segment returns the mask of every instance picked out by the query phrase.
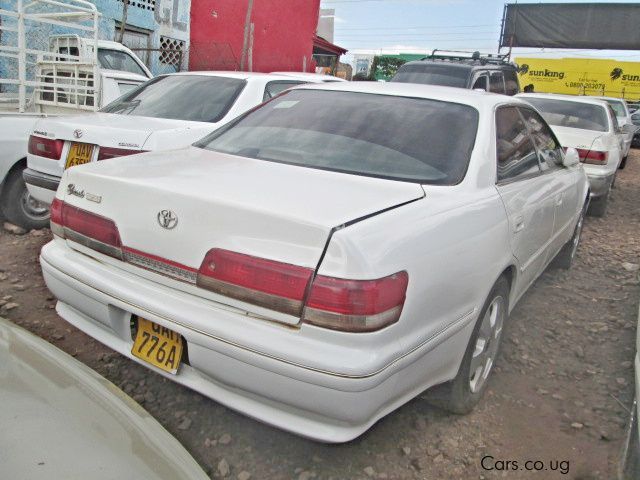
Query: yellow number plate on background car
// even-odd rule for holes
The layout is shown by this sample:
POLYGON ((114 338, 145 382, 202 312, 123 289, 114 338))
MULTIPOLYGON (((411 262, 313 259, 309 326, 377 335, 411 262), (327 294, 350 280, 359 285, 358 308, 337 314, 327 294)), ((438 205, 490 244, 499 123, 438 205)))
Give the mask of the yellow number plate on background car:
POLYGON ((65 167, 65 169, 75 166, 88 163, 90 162, 92 157, 94 147, 95 146, 91 144, 79 143, 72 143, 67 156, 65 167))
POLYGON ((137 326, 137 331, 131 353, 135 356, 163 370, 173 374, 176 373, 180 364, 183 346, 181 335, 167 328, 142 318, 138 317, 137 326))

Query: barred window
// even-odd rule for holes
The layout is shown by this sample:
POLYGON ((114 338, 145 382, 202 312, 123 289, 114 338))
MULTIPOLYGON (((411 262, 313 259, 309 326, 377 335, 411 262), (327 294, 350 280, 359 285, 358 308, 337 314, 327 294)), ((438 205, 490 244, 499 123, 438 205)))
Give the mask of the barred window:
POLYGON ((185 47, 185 41, 168 37, 162 36, 160 38, 160 49, 161 47, 159 62, 162 64, 174 66, 179 71, 185 47))
MULTIPOLYGON (((127 0, 128 5, 131 7, 135 7, 139 8, 143 10, 155 11, 156 7, 156 0, 127 0)), ((118 2, 123 3, 125 0, 118 0, 118 2)))

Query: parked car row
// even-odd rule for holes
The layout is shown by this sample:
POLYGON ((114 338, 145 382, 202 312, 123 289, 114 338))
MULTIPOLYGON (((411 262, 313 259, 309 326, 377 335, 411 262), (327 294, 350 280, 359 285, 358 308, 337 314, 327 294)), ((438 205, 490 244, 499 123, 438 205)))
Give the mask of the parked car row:
POLYGON ((26 171, 22 174, 32 197, 48 205, 52 202, 63 171, 71 166, 149 151, 185 147, 245 112, 291 87, 309 82, 322 82, 321 76, 289 73, 285 75, 239 72, 182 72, 159 76, 128 92, 95 114, 47 118, 38 121, 29 140, 26 171))
POLYGON ((434 57, 418 62, 391 83, 350 83, 298 73, 192 72, 158 76, 129 91, 95 114, 39 119, 29 140, 25 179, 32 197, 51 206, 52 241, 42 249, 40 261, 47 286, 58 299, 57 311, 64 319, 120 353, 162 375, 262 421, 316 440, 339 443, 359 436, 376 421, 428 388, 433 402, 455 413, 467 413, 480 400, 497 357, 505 321, 520 297, 550 263, 568 269, 575 257, 589 200, 593 213, 602 214, 633 128, 621 128, 610 100, 520 94, 514 67, 500 59, 441 60, 434 57), (430 86, 452 75, 460 78, 453 86, 430 86))
POLYGON ((575 148, 578 152, 585 171, 589 179, 591 200, 590 212, 597 217, 605 214, 610 194, 618 169, 624 168, 629 145, 628 140, 634 134, 636 127, 628 122, 621 126, 616 113, 611 105, 616 102, 595 97, 554 95, 550 94, 520 94, 519 96, 537 108, 552 128, 563 146, 575 148))
MULTIPOLYGON (((182 135, 203 135, 193 120, 205 120, 213 112, 223 120, 234 104, 217 101, 202 109, 208 99, 198 94, 185 110, 175 98, 179 92, 198 93, 195 87, 153 90, 164 82, 189 82, 214 78, 214 74, 179 74, 148 82, 81 124, 46 120, 45 136, 34 132, 34 153, 48 151, 41 138, 60 140, 53 159, 33 153, 28 158, 31 169, 51 164, 47 173, 60 183, 50 205, 53 240, 43 248, 40 259, 46 283, 58 300, 57 311, 64 319, 120 353, 162 375, 262 421, 316 440, 339 443, 357 437, 381 418, 429 387, 434 402, 458 414, 470 411, 486 389, 510 310, 550 262, 569 268, 577 250, 590 190, 577 150, 564 148, 539 112, 523 99, 458 88, 398 83, 312 83, 288 89, 246 112, 188 147, 174 140, 182 135), (163 124, 156 133, 147 127, 160 117, 176 116, 186 123, 171 139, 163 124), (107 147, 155 151, 94 162, 107 147)), ((249 84, 260 77, 235 74, 222 80, 232 93, 239 79, 249 84)))

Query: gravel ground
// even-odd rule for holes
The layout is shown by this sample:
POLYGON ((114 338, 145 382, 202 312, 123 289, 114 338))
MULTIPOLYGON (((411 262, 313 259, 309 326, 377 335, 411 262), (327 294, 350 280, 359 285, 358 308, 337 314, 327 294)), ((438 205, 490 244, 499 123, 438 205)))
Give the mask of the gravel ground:
POLYGON ((425 396, 415 399, 376 424, 368 433, 345 445, 325 445, 308 441, 251 420, 183 387, 170 382, 102 346, 59 318, 54 311, 55 301, 44 285, 37 258, 40 248, 51 237, 48 229, 20 236, 4 231, 0 233, 0 314, 65 350, 112 381, 139 402, 182 442, 212 478, 265 479, 446 479, 453 478, 614 479, 633 393, 633 353, 639 293, 638 268, 640 256, 640 153, 633 151, 627 168, 619 173, 607 216, 587 219, 576 263, 570 271, 547 270, 513 311, 500 358, 485 398, 472 414, 459 418, 429 405, 425 396), (524 471, 524 461, 541 461, 542 471, 524 471))

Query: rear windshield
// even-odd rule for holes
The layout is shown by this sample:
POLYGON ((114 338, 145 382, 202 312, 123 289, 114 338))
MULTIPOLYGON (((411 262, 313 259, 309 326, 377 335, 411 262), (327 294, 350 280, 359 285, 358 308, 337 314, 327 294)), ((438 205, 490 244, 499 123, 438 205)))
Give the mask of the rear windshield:
POLYGON ((246 157, 327 170, 406 181, 442 185, 457 184, 464 177, 473 148, 478 124, 478 112, 470 106, 434 100, 350 92, 305 89, 289 91, 197 143, 198 147, 246 157))
POLYGON ((210 122, 216 122, 222 119, 229 110, 244 87, 246 82, 239 79, 210 76, 190 75, 171 75, 152 79, 103 108, 101 112, 191 121, 210 122))
POLYGON ((526 97, 525 100, 532 105, 537 108, 549 125, 599 131, 604 132, 609 130, 607 115, 605 108, 601 106, 578 102, 550 99, 526 97))
POLYGON ((623 117, 627 116, 625 108, 622 102, 613 100, 607 100, 607 101, 614 111, 617 117, 623 117))
POLYGON ((424 63, 426 64, 407 64, 401 67, 391 81, 393 82, 425 84, 466 88, 470 74, 470 69, 457 67, 455 66, 424 63))

